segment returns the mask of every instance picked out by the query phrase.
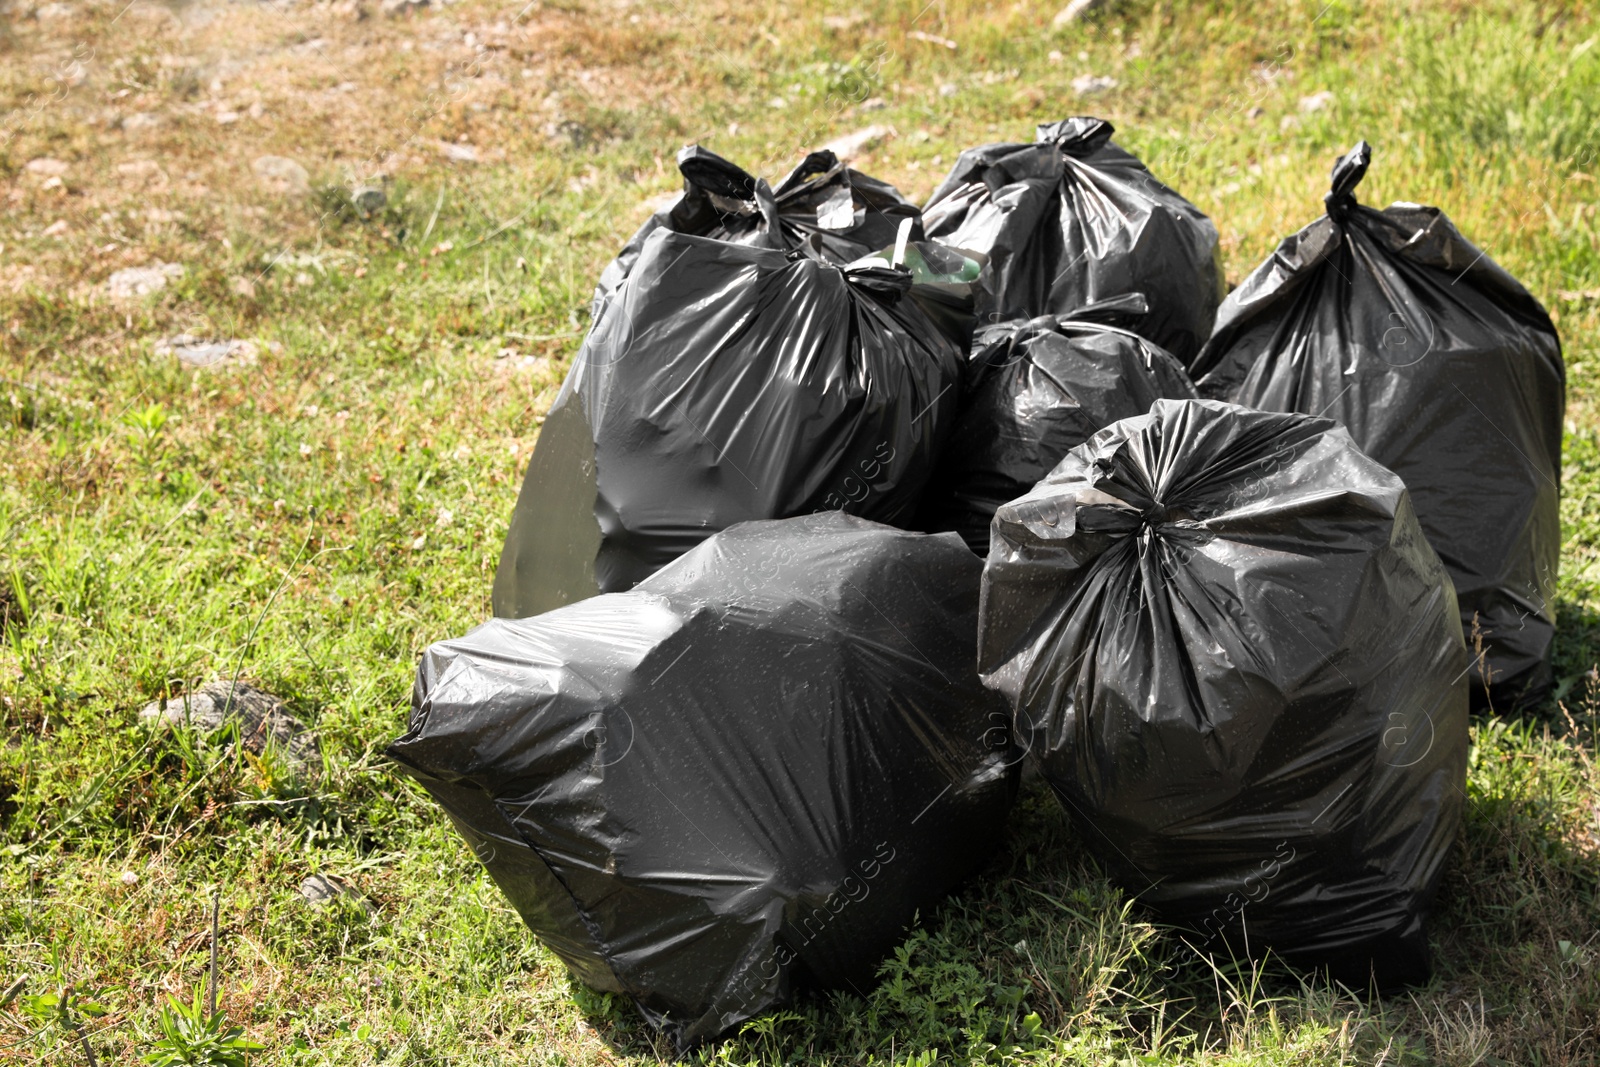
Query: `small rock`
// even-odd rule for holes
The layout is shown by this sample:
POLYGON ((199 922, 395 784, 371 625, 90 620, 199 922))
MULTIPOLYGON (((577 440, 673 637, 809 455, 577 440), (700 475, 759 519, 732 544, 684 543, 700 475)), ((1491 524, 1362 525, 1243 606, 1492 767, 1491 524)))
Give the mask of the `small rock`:
POLYGON ((1330 91, 1324 90, 1299 99, 1298 109, 1303 113, 1312 113, 1324 110, 1332 106, 1335 102, 1334 94, 1330 91))
POLYGON ((477 149, 472 145, 440 141, 438 146, 441 154, 451 162, 466 163, 478 163, 479 157, 477 149))
POLYGON ((218 112, 215 117, 216 122, 220 125, 230 125, 238 122, 240 118, 240 114, 236 111, 227 110, 218 112))
POLYGON ((44 181, 40 187, 42 191, 46 191, 65 190, 64 182, 60 176, 51 176, 44 181))
POLYGON ((1064 61, 1064 56, 1062 52, 1058 50, 1051 50, 1047 56, 1047 60, 1052 64, 1059 64, 1064 61))
POLYGON ((252 341, 235 339, 225 340, 210 340, 187 334, 180 334, 173 337, 157 341, 154 347, 155 354, 165 356, 174 355, 186 366, 199 368, 212 367, 227 363, 239 365, 253 365, 257 360, 259 347, 252 341))
POLYGON ((59 177, 65 175, 69 169, 68 164, 61 160, 49 157, 39 157, 26 162, 24 169, 28 174, 43 177, 59 177))
POLYGON ((1070 84, 1072 89, 1079 95, 1089 95, 1111 90, 1117 88, 1118 82, 1113 77, 1085 74, 1073 79, 1070 84))
POLYGON ((1265 115, 1265 109, 1259 106, 1253 106, 1245 112, 1245 116, 1249 121, 1254 121, 1258 120, 1265 115))
POLYGON ((1298 125, 1299 121, 1294 115, 1285 115, 1281 118, 1279 126, 1280 131, 1287 131, 1298 125))
POLYGON ((387 202, 386 192, 380 187, 368 185, 363 185, 355 188, 352 193, 351 198, 352 202, 359 212, 366 216, 370 216, 383 208, 387 202))
POLYGON ((1067 26, 1077 21, 1085 15, 1104 6, 1104 0, 1072 0, 1052 20, 1053 28, 1059 29, 1067 26))
POLYGON ((527 354, 518 354, 515 349, 506 348, 497 353, 496 370, 501 374, 521 374, 544 375, 553 368, 553 362, 546 357, 527 354))
POLYGON ((822 146, 824 150, 832 151, 841 161, 848 162, 875 146, 891 134, 890 128, 882 125, 874 125, 836 139, 822 146))
POLYGON ((828 15, 822 17, 821 22, 824 28, 836 32, 850 29, 867 21, 867 16, 858 13, 849 15, 828 15))
POLYGON ((547 138, 553 142, 565 141, 575 148, 581 148, 591 140, 591 131, 581 123, 570 119, 564 119, 546 124, 544 132, 547 138))
POLYGON ((280 156, 267 155, 259 157, 252 162, 252 169, 260 182, 270 189, 283 195, 296 196, 305 195, 310 192, 309 174, 304 167, 292 159, 280 156))
POLYGON ((341 898, 347 899, 359 904, 363 909, 370 913, 376 910, 373 904, 362 895, 357 889, 344 879, 334 875, 312 874, 302 881, 299 890, 303 898, 314 906, 321 906, 341 898))
POLYGON ((181 277, 186 271, 181 264, 159 263, 153 266, 129 268, 117 271, 110 276, 107 283, 108 292, 113 299, 122 300, 145 296, 165 288, 170 279, 181 277))
POLYGON ((300 893, 305 899, 313 904, 321 904, 336 899, 346 891, 342 881, 322 874, 314 874, 304 879, 300 886, 300 893))
POLYGON ((871 111, 882 110, 888 107, 887 101, 881 97, 873 97, 864 101, 859 105, 859 109, 863 111, 871 111))
POLYGON ((153 702, 140 711, 140 719, 163 723, 175 728, 195 728, 209 733, 218 729, 226 722, 237 723, 240 741, 247 750, 261 755, 270 743, 302 769, 310 768, 321 757, 314 733, 289 712, 281 699, 247 684, 216 681, 192 692, 165 702, 153 702))
POLYGON ((382 0, 379 7, 382 14, 388 17, 401 17, 428 6, 430 0, 382 0))
POLYGON ((941 97, 954 97, 959 91, 958 85, 952 83, 943 83, 938 88, 938 92, 941 97))
POLYGON ((232 293, 248 299, 254 299, 257 294, 257 286, 253 279, 242 277, 234 277, 229 284, 229 288, 232 293))
POLYGON ((784 109, 788 106, 787 100, 782 96, 772 98, 767 102, 770 108, 779 110, 784 109))
POLYGON ((73 13, 73 9, 70 5, 63 3, 48 3, 37 8, 34 13, 37 19, 45 21, 70 17, 73 13))
POLYGON ((911 31, 906 34, 907 38, 935 45, 953 51, 958 50, 958 44, 954 40, 941 36, 921 31, 911 31))
POLYGON ((116 165, 116 172, 125 178, 143 183, 154 182, 159 182, 165 179, 165 173, 157 162, 151 160, 134 160, 116 165))
POLYGON ((58 219, 43 230, 42 235, 48 237, 57 237, 65 235, 69 230, 69 226, 65 220, 58 219))
POLYGON ((121 128, 124 132, 133 133, 140 133, 152 129, 160 124, 160 118, 152 113, 141 112, 125 117, 121 123, 121 128))
POLYGON ((139 880, 139 876, 135 871, 123 871, 120 876, 120 880, 123 885, 130 886, 137 884, 139 880))

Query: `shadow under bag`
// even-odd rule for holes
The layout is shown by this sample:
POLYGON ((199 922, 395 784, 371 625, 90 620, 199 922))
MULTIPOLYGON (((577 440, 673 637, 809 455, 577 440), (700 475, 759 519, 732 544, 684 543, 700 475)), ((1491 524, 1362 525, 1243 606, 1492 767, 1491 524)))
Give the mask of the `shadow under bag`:
POLYGON ((1004 702, 981 685, 974 668, 980 562, 956 537, 916 534, 835 513, 740 525, 715 536, 630 592, 595 597, 532 619, 490 621, 466 636, 431 646, 419 667, 408 731, 387 752, 432 793, 532 930, 588 985, 625 994, 682 1050, 786 1003, 798 986, 864 991, 910 921, 984 864, 1002 838, 1018 775, 1004 702))
POLYGON ((983 582, 979 671, 1013 706, 1017 741, 1030 749, 1087 844, 1117 881, 1166 920, 1194 930, 1196 949, 1219 956, 1270 949, 1294 965, 1325 968, 1357 989, 1423 982, 1431 970, 1425 922, 1462 817, 1467 760, 1467 656, 1451 584, 1416 522, 1405 486, 1329 419, 1249 410, 1216 401, 1159 401, 1147 415, 1118 422, 1076 449, 1030 493, 999 508, 983 582))
POLYGON ((1214 335, 1193 368, 1201 395, 1264 409, 1325 415, 1342 423, 1365 452, 1398 474, 1408 487, 1423 529, 1454 582, 1469 642, 1481 633, 1487 661, 1473 666, 1473 699, 1502 711, 1540 704, 1549 692, 1560 542, 1559 493, 1566 378, 1558 335, 1546 311, 1522 285, 1462 236, 1439 209, 1401 202, 1380 211, 1356 203, 1353 192, 1368 168, 1371 148, 1363 141, 1335 166, 1325 216, 1289 238, 1224 301, 1214 335))

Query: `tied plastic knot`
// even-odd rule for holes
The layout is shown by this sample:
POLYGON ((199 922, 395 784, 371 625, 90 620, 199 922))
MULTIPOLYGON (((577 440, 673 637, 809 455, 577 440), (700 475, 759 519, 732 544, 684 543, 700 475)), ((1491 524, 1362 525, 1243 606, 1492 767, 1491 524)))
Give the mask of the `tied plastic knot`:
POLYGON ((1175 505, 1171 506, 1157 502, 1146 509, 1141 516, 1145 525, 1152 528, 1177 522, 1186 521, 1192 521, 1194 517, 1193 513, 1183 507, 1175 505))
POLYGON ((1364 177, 1370 164, 1372 147, 1363 139, 1350 151, 1337 160, 1333 169, 1330 192, 1325 195, 1326 214, 1336 223, 1345 223, 1357 205, 1353 190, 1364 177))
POLYGON ((1090 116, 1076 116, 1053 123, 1040 124, 1036 130, 1036 143, 1054 143, 1065 155, 1083 159, 1097 151, 1108 143, 1116 130, 1109 121, 1090 116))
POLYGON ((1330 191, 1325 197, 1326 215, 1336 223, 1342 223, 1346 221, 1357 205, 1357 201, 1353 195, 1348 193, 1340 194, 1330 191))

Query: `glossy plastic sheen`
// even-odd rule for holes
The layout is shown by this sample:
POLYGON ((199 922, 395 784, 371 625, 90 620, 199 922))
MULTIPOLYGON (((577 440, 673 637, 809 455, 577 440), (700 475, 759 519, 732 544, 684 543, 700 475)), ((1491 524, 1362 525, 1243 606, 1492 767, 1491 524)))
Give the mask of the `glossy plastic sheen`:
POLYGON ((1420 530, 1401 480, 1367 456, 1329 419, 1255 411, 1218 402, 1161 400, 1145 415, 1111 425, 1074 451, 1034 490, 997 511, 981 604, 980 674, 1013 703, 1018 742, 1030 748, 1082 835, 1117 880, 1167 920, 1194 929, 1198 949, 1216 954, 1271 949, 1294 964, 1325 967, 1357 989, 1423 981, 1430 967, 1424 922, 1462 816, 1467 756, 1467 655, 1451 584, 1420 530))
POLYGON ((983 564, 954 537, 911 534, 834 512, 780 521, 741 524, 712 538, 632 591, 596 597, 532 619, 491 621, 464 637, 430 647, 419 668, 409 729, 387 752, 431 791, 535 933, 589 985, 626 994, 683 1049, 786 1002, 797 986, 869 990, 876 967, 912 919, 985 862, 1000 839, 1015 790, 1018 754, 1011 746, 1005 702, 981 685, 975 672, 978 587, 983 564))
POLYGON ((1223 303, 1214 335, 1195 367, 1201 394, 1265 409, 1317 413, 1340 421, 1367 453, 1396 472, 1409 488, 1422 527, 1453 578, 1469 638, 1475 623, 1484 635, 1491 686, 1483 687, 1483 666, 1474 666, 1474 698, 1505 711, 1540 703, 1549 689, 1559 547, 1560 449, 1565 406, 1565 373, 1558 336, 1545 310, 1519 283, 1463 237, 1439 209, 1399 202, 1380 212, 1356 203, 1350 193, 1365 171, 1371 153, 1364 142, 1337 165, 1328 199, 1330 213, 1288 239, 1223 303))
POLYGON ((911 297, 911 273, 880 266, 841 268, 804 256, 688 236, 660 228, 647 239, 633 272, 582 347, 546 422, 514 511, 493 589, 495 615, 524 618, 596 593, 625 590, 717 531, 739 522, 839 509, 898 526, 910 522, 937 452, 953 423, 964 348, 911 297))
POLYGON ((1151 309, 1135 330, 1188 364, 1210 334, 1223 286, 1215 224, 1179 194, 1156 180, 1138 159, 1109 140, 1114 128, 1102 119, 1079 117, 1038 126, 1038 144, 991 144, 963 152, 949 175, 924 206, 924 222, 929 238, 986 254, 990 263, 984 279, 992 299, 979 305, 980 321, 993 324, 1007 319, 1067 314, 1085 305, 1135 292, 1146 294, 1151 309))
POLYGON ((894 242, 901 219, 916 219, 911 238, 923 239, 919 210, 890 185, 845 166, 830 150, 813 151, 780 183, 776 191, 735 164, 695 144, 681 150, 677 161, 685 182, 683 196, 645 222, 601 276, 594 295, 591 321, 598 321, 606 304, 633 268, 648 236, 658 229, 787 251, 809 243, 820 257, 838 264, 845 264, 894 242))
POLYGON ((999 506, 1027 492, 1077 445, 1114 421, 1146 413, 1155 400, 1195 398, 1195 390, 1182 366, 1168 353, 1114 321, 1138 322, 1146 305, 1142 295, 1093 306, 1061 318, 1048 316, 985 328, 977 333, 967 367, 968 381, 955 427, 928 487, 920 529, 958 532, 974 553, 987 555, 993 514, 999 506))

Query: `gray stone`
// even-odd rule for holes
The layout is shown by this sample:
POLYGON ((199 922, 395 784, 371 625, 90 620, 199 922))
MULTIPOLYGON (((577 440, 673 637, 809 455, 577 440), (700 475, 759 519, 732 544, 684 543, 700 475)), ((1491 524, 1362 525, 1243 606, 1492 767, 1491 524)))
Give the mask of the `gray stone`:
POLYGON ((1119 83, 1113 77, 1086 74, 1072 79, 1070 84, 1075 93, 1079 95, 1090 95, 1115 89, 1119 83))
POLYGON ((313 906, 324 906, 342 898, 358 905, 370 914, 376 910, 374 904, 346 880, 335 875, 321 874, 312 874, 303 880, 299 888, 302 897, 313 906))
POLYGON ((351 195, 352 202, 359 212, 366 216, 370 216, 383 208, 387 202, 387 197, 385 192, 381 187, 369 185, 363 185, 355 188, 351 195))
POLYGON ((252 162, 252 169, 260 182, 268 188, 283 195, 297 196, 308 194, 310 190, 309 174, 304 167, 297 162, 286 157, 267 155, 259 157, 252 162))
POLYGON ((49 157, 40 157, 29 160, 25 165, 25 170, 28 174, 38 176, 42 178, 57 177, 65 175, 69 169, 68 164, 61 160, 49 157))
POLYGON ((198 368, 213 367, 224 364, 251 365, 257 361, 258 347, 253 341, 239 339, 219 340, 206 339, 187 334, 181 334, 156 342, 154 349, 157 355, 174 355, 185 365, 198 368))
POLYGON ((1329 90, 1324 90, 1301 98, 1298 103, 1299 110, 1303 113, 1313 113, 1325 110, 1333 106, 1336 102, 1334 94, 1329 90))
POLYGON ((239 739, 246 749, 259 755, 271 745, 302 770, 313 769, 320 761, 320 751, 315 735, 297 718, 291 714, 280 698, 242 682, 216 681, 170 700, 153 702, 141 710, 140 717, 144 721, 164 723, 171 727, 195 729, 208 733, 215 731, 227 723, 236 723, 239 739))
POLYGON ((158 263, 152 266, 128 268, 114 272, 108 279, 107 288, 111 297, 116 300, 127 300, 145 296, 165 288, 170 280, 182 276, 186 269, 180 264, 158 263))
POLYGON ((836 139, 823 146, 824 149, 832 151, 842 161, 849 162, 875 146, 889 136, 892 131, 885 125, 874 125, 836 139))

